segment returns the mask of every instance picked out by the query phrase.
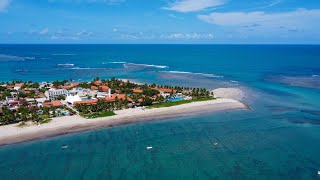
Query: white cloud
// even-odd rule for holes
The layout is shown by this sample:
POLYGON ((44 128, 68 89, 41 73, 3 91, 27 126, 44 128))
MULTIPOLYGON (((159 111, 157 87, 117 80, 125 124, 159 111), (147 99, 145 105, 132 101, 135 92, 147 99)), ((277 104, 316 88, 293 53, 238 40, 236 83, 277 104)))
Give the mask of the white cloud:
POLYGON ((9 6, 11 2, 11 0, 0 0, 0 12, 5 12, 9 6))
POLYGON ((199 39, 197 40, 201 39, 205 40, 212 39, 214 38, 213 34, 209 33, 173 33, 169 34, 165 34, 160 36, 161 39, 178 40, 190 40, 199 39))
POLYGON ((200 11, 209 8, 219 6, 225 4, 224 0, 180 0, 173 3, 170 3, 167 7, 163 7, 163 9, 175 11, 180 12, 191 12, 200 11))
POLYGON ((185 40, 183 41, 192 40, 210 40, 214 39, 214 35, 210 33, 202 33, 198 32, 188 33, 177 32, 173 33, 161 33, 143 32, 138 32, 134 33, 129 33, 121 34, 117 36, 113 37, 116 39, 136 40, 173 40, 171 41, 180 40, 185 40))
POLYGON ((93 35, 93 32, 89 32, 85 30, 81 31, 75 34, 79 37, 88 37, 93 35))
POLYGON ((40 31, 39 32, 40 35, 43 35, 48 34, 49 30, 48 28, 45 28, 40 31))
POLYGON ((50 39, 53 40, 79 40, 80 38, 79 36, 69 33, 65 32, 61 30, 59 30, 59 31, 51 35, 50 39))
POLYGON ((208 23, 220 26, 231 27, 248 27, 268 29, 276 28, 289 29, 296 29, 313 30, 317 30, 320 26, 320 9, 309 10, 303 9, 299 9, 294 11, 289 12, 269 13, 260 11, 252 12, 234 12, 216 13, 212 13, 208 15, 198 15, 199 19, 208 23))
POLYGON ((49 32, 49 28, 45 27, 47 28, 40 29, 36 28, 35 29, 31 29, 29 32, 29 34, 38 35, 47 35, 49 32))
POLYGON ((58 30, 58 31, 52 34, 50 34, 50 39, 53 40, 80 40, 88 38, 93 37, 94 33, 89 31, 85 30, 78 32, 71 32, 67 30, 58 30))

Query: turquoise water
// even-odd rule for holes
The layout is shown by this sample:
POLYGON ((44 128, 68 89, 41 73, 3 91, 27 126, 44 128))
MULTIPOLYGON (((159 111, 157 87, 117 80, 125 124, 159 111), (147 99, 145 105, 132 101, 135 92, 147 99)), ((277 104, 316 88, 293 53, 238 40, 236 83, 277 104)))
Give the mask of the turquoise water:
POLYGON ((173 102, 183 100, 185 98, 180 98, 176 97, 174 98, 170 98, 166 101, 170 102, 173 102))
POLYGON ((241 87, 247 94, 244 100, 253 107, 251 111, 226 112, 198 115, 111 128, 105 128, 30 142, 0 147, 0 179, 169 179, 318 179, 317 171, 320 170, 320 103, 319 77, 320 73, 320 46, 296 45, 51 45, 0 45, 0 82, 19 79, 41 81, 45 80, 70 79, 81 81, 98 76, 107 78, 114 76, 144 83, 149 82, 207 88, 224 87, 241 87), (146 150, 147 146, 153 146, 152 150, 146 150), (66 144, 68 148, 62 149, 66 144))
POLYGON ((85 101, 86 100, 91 100, 91 98, 81 98, 81 100, 85 101))

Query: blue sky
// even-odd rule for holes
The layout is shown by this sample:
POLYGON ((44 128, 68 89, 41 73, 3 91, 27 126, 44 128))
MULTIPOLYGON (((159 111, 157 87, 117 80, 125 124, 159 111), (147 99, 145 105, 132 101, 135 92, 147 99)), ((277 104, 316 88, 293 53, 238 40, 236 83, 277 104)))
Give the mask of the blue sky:
POLYGON ((102 43, 208 43, 212 44, 217 43, 235 44, 250 43, 279 43, 294 44, 299 43, 310 44, 320 44, 320 0, 197 0, 40 0, 0 0, 0 43, 102 43))

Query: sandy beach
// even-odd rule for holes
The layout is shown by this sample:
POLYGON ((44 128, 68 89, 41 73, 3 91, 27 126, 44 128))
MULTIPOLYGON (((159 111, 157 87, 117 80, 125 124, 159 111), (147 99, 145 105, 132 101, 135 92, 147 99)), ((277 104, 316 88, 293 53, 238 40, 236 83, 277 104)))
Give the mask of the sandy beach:
POLYGON ((69 133, 105 127, 109 127, 138 122, 165 119, 175 117, 185 116, 204 113, 234 110, 241 110, 248 109, 247 105, 244 104, 237 100, 225 98, 220 98, 216 100, 197 102, 170 107, 148 109, 138 108, 115 111, 117 115, 108 117, 93 119, 86 119, 79 116, 71 116, 54 118, 50 123, 40 125, 42 126, 33 125, 21 128, 16 126, 19 124, 6 125, 0 127, 0 145, 11 144, 43 138, 56 136, 69 133))

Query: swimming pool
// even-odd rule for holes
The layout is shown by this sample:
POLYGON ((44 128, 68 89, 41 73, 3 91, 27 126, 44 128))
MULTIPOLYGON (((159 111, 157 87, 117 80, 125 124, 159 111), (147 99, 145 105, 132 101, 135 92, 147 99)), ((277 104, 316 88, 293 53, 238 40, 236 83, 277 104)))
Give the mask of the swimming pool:
POLYGON ((176 97, 174 98, 170 98, 166 101, 168 102, 172 102, 184 100, 184 98, 180 97, 176 97))
POLYGON ((91 98, 85 97, 81 98, 82 101, 91 100, 91 98))

